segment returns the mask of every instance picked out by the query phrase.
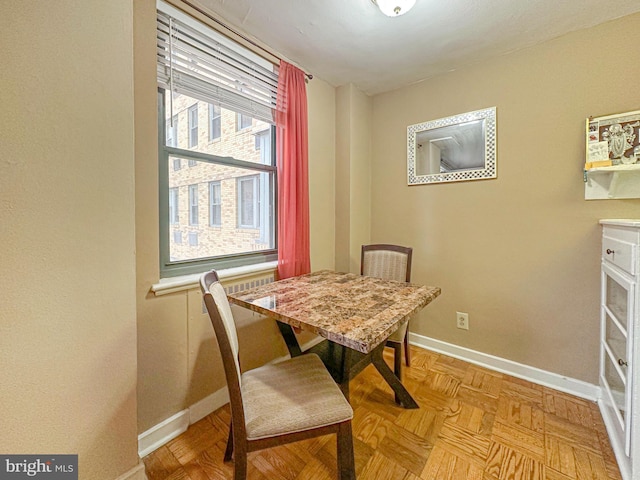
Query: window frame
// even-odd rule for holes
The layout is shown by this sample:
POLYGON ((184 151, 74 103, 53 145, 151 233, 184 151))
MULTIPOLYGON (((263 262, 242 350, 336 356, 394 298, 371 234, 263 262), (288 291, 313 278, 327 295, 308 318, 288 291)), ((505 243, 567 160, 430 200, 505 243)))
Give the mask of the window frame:
POLYGON ((209 103, 208 121, 209 127, 209 142, 211 142, 220 139, 222 135, 222 123, 221 108, 220 106, 209 103), (213 135, 214 125, 214 121, 217 125, 217 131, 218 135, 216 136, 213 135), (217 114, 215 113, 217 108, 217 114))
POLYGON ((237 220, 237 229, 258 229, 260 225, 259 218, 259 207, 260 199, 259 190, 259 174, 253 174, 236 178, 237 220), (252 183, 251 188, 253 193, 251 205, 252 207, 252 211, 253 223, 243 223, 243 208, 244 204, 242 201, 242 194, 240 185, 250 181, 252 183))
POLYGON ((214 227, 222 227, 222 191, 221 193, 222 185, 218 179, 214 181, 208 181, 209 189, 209 226, 214 227), (214 187, 218 187, 219 191, 219 202, 215 203, 214 187), (214 221, 214 209, 218 212, 217 216, 219 220, 216 224, 214 221))
POLYGON ((173 187, 169 189, 169 196, 168 194, 169 202, 169 223, 172 225, 179 225, 179 198, 180 196, 179 191, 179 187, 173 187))
POLYGON ((164 89, 159 86, 157 90, 158 126, 159 204, 159 220, 160 272, 161 278, 165 278, 204 272, 213 268, 218 269, 223 269, 277 261, 278 255, 278 242, 277 229, 278 225, 276 147, 276 131, 275 126, 271 125, 271 164, 266 164, 251 162, 230 157, 223 157, 166 145, 165 118, 165 111, 167 107, 165 103, 164 89), (174 261, 170 260, 170 232, 171 225, 169 221, 169 157, 177 157, 188 160, 192 159, 202 162, 208 162, 246 169, 254 174, 263 172, 269 174, 269 200, 272 207, 272 234, 274 247, 270 249, 209 257, 197 259, 174 261))
POLYGON ((239 112, 236 112, 236 131, 239 132, 243 131, 252 127, 253 125, 253 117, 250 116, 239 112), (246 121, 246 119, 249 119, 250 121, 249 125, 243 126, 243 121, 246 121))
POLYGON ((199 199, 198 197, 199 193, 198 184, 189 184, 188 187, 188 200, 189 226, 195 226, 199 225, 199 199))
POLYGON ((173 115, 172 119, 167 119, 166 123, 165 128, 167 132, 171 131, 171 135, 167 137, 167 141, 170 137, 173 144, 168 146, 178 147, 178 115, 173 115), (170 125, 173 123, 173 126, 170 125))
POLYGON ((188 148, 196 148, 198 145, 198 105, 197 101, 196 103, 187 108, 188 134, 188 148))

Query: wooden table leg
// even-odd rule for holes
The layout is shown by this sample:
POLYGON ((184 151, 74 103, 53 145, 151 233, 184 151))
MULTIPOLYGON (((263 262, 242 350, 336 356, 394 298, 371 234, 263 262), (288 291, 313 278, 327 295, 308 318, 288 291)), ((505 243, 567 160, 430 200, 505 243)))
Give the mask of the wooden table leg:
POLYGON ((318 354, 336 382, 340 387, 345 397, 349 401, 349 381, 370 364, 373 364, 394 392, 397 403, 408 409, 419 407, 399 379, 388 366, 382 356, 385 345, 384 341, 368 354, 364 354, 330 341, 324 341, 310 348, 307 352, 318 354))
POLYGON ((371 353, 372 357, 372 363, 385 380, 393 390, 397 398, 405 409, 417 409, 419 406, 412 397, 398 378, 389 367, 384 360, 382 355, 384 347, 384 341, 380 346, 376 347, 371 353))
POLYGON ((292 327, 290 325, 283 323, 279 321, 275 321, 285 342, 288 350, 292 358, 298 356, 302 354, 302 352, 292 327))
POLYGON ((340 346, 336 346, 340 348, 340 363, 341 379, 339 385, 347 401, 349 401, 349 397, 350 393, 349 389, 349 385, 351 378, 350 366, 351 362, 351 349, 340 346))

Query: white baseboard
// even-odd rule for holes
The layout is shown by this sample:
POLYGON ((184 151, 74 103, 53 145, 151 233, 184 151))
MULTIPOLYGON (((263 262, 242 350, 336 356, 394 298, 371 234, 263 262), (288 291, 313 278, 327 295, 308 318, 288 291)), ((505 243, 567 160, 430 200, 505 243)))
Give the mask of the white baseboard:
POLYGON ((138 451, 140 458, 142 458, 168 442, 182 433, 186 431, 189 425, 189 410, 185 409, 177 413, 146 431, 138 436, 138 451))
POLYGON ((599 386, 519 363, 509 360, 455 345, 414 333, 409 333, 410 344, 440 353, 522 379, 592 401, 596 401, 599 397, 599 386))
POLYGON ((155 426, 144 432, 138 436, 138 451, 140 458, 146 456, 186 431, 190 425, 198 421, 229 402, 228 388, 225 387, 204 398, 188 408, 179 412, 155 426))
POLYGON ((144 462, 140 461, 136 466, 115 479, 117 480, 148 480, 146 475, 144 462))
MULTIPOLYGON (((200 420, 224 405, 229 402, 228 388, 224 387, 192 405, 188 408, 179 412, 155 426, 144 432, 138 436, 138 453, 141 458, 151 453, 179 435, 185 432, 190 425, 200 420)), ((323 340, 321 337, 316 337, 300 347, 304 350, 323 340)), ((281 361, 290 357, 287 355, 276 359, 269 363, 281 361)))
POLYGON ((189 408, 189 424, 195 423, 213 412, 227 403, 229 403, 229 395, 227 387, 224 387, 196 403, 189 408))
POLYGON ((194 404, 190 407, 177 413, 159 424, 144 432, 138 436, 138 453, 141 458, 151 453, 174 438, 185 432, 190 425, 200 420, 224 405, 229 402, 228 388, 224 387, 194 404))

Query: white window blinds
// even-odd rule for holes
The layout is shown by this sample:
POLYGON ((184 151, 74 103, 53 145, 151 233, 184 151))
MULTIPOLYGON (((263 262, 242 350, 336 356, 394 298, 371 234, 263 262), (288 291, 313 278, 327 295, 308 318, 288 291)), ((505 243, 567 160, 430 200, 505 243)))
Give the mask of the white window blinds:
POLYGON ((176 93, 181 93, 274 124, 278 78, 273 66, 242 47, 235 45, 216 32, 188 17, 172 7, 159 3, 159 9, 157 13, 157 66, 158 82, 160 86, 176 93))

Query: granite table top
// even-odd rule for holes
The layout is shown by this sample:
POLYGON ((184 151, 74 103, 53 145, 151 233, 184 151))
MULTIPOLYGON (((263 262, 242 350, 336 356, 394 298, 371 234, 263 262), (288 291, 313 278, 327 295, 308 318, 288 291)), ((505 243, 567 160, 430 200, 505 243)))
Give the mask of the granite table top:
POLYGON ((228 295, 229 301, 298 328, 313 332, 331 341, 364 353, 369 353, 412 316, 436 298, 441 292, 440 287, 431 287, 352 274, 324 270, 283 280, 228 295))

